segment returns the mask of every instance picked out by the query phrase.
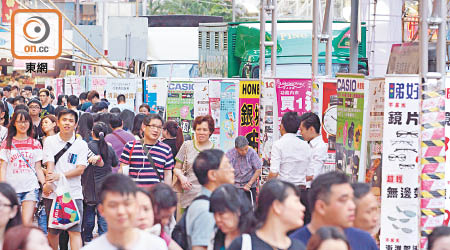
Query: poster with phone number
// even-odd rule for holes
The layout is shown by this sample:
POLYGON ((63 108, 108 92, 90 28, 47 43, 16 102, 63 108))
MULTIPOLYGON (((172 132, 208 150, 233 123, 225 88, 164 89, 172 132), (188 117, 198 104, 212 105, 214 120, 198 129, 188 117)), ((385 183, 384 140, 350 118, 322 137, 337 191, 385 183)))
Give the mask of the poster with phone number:
POLYGON ((382 175, 381 232, 380 237, 381 249, 417 249, 419 241, 419 210, 420 206, 419 199, 419 172, 418 157, 420 129, 419 118, 420 103, 419 92, 419 84, 420 78, 417 76, 388 76, 386 79, 384 99, 385 99, 383 125, 384 126, 382 155, 383 168, 382 175))

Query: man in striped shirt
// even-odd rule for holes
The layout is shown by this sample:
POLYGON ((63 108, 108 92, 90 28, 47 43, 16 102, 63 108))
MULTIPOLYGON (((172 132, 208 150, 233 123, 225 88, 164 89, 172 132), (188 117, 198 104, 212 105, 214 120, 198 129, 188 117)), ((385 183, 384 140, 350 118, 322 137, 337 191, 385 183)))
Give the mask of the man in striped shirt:
POLYGON ((144 139, 139 141, 131 141, 125 144, 123 152, 120 159, 120 168, 119 173, 128 174, 136 183, 140 187, 150 187, 156 183, 163 182, 171 186, 172 178, 172 171, 174 164, 171 147, 158 140, 162 131, 163 121, 159 115, 155 114, 150 114, 145 117, 143 121, 144 131, 144 139))

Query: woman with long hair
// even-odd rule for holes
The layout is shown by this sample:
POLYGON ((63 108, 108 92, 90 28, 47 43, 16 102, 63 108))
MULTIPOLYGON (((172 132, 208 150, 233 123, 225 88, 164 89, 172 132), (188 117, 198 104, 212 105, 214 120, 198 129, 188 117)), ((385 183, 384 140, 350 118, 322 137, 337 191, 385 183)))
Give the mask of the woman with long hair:
POLYGON ((5 141, 1 144, 0 151, 0 181, 5 181, 12 185, 16 192, 20 203, 22 207, 22 219, 24 224, 29 225, 33 222, 33 215, 36 204, 39 200, 39 182, 44 185, 45 181, 45 177, 41 167, 41 162, 43 158, 43 153, 41 145, 39 141, 33 138, 33 132, 31 116, 24 110, 15 111, 8 129, 8 135, 5 141))
POLYGON ((92 131, 92 140, 87 144, 91 152, 96 155, 101 155, 97 162, 89 159, 89 164, 82 175, 82 181, 84 204, 83 225, 82 235, 84 242, 90 242, 93 238, 92 232, 95 226, 95 216, 97 216, 98 233, 101 235, 107 231, 107 223, 98 211, 97 207, 99 199, 99 193, 100 187, 107 175, 112 174, 112 167, 116 167, 118 164, 117 156, 112 148, 105 140, 105 135, 107 132, 107 125, 101 121, 94 124, 92 131))
POLYGON ((13 227, 22 223, 21 216, 20 207, 17 197, 16 192, 10 184, 4 182, 0 182, 0 241, 0 246, 2 246, 5 238, 5 233, 9 228, 13 227))
POLYGON ((231 184, 224 184, 215 190, 210 197, 210 212, 214 214, 217 228, 218 228, 211 245, 207 248, 217 250, 227 249, 235 238, 245 233, 251 233, 256 221, 254 217, 252 205, 250 201, 243 190, 237 188, 231 184))
POLYGON ((90 113, 84 113, 80 116, 78 124, 77 133, 78 134, 87 142, 89 142, 91 139, 91 134, 94 122, 93 117, 90 113))
POLYGON ((8 110, 5 106, 3 102, 0 102, 0 144, 6 138, 8 129, 6 127, 8 126, 9 118, 8 110))
POLYGON ((144 119, 146 115, 142 114, 137 114, 134 118, 133 124, 132 133, 135 137, 136 140, 141 140, 143 137, 143 128, 142 124, 144 119))
POLYGON ((305 208, 301 203, 298 190, 293 184, 275 179, 272 179, 262 186, 258 199, 258 204, 255 211, 255 216, 258 223, 255 232, 249 235, 245 234, 235 239, 228 249, 233 250, 238 250, 242 249, 242 245, 246 245, 250 242, 252 249, 265 250, 281 249, 294 250, 305 250, 304 245, 299 241, 288 237, 288 232, 304 225, 303 219, 305 208))
POLYGON ((326 250, 330 249, 337 250, 350 250, 350 246, 346 237, 344 233, 339 229, 335 227, 321 227, 315 234, 311 236, 310 240, 308 241, 307 250, 326 250))
POLYGON ((5 240, 3 246, 3 250, 32 250, 36 249, 43 250, 52 250, 45 235, 38 227, 32 226, 19 225, 11 228, 6 232, 5 236, 5 240))
POLYGON ((184 137, 183 132, 180 126, 179 126, 177 122, 173 121, 166 121, 163 126, 162 137, 164 138, 162 142, 163 142, 170 146, 174 157, 176 156, 184 141, 184 137))

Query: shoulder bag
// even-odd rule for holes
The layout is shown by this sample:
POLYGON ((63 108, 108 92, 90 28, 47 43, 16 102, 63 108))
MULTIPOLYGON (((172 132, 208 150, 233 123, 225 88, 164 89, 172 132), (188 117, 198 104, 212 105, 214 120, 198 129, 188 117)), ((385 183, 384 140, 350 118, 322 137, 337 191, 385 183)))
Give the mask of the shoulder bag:
POLYGON ((149 150, 145 145, 143 140, 140 140, 141 143, 143 147, 144 153, 146 154, 147 158, 149 161, 151 166, 156 173, 160 182, 163 182, 163 180, 160 173, 158 172, 157 168, 156 168, 153 160, 151 155, 149 154, 149 150))

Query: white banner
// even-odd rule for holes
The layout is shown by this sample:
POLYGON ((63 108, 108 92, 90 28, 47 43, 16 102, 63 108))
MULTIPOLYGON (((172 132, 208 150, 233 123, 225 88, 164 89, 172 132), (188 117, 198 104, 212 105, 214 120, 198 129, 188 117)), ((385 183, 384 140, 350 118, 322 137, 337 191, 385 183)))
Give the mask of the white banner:
POLYGON ((117 105, 117 96, 120 94, 125 94, 126 104, 131 107, 130 110, 134 110, 137 88, 138 84, 141 84, 141 79, 130 79, 112 78, 108 78, 106 82, 107 82, 106 87, 106 97, 110 103, 110 108, 117 105))
POLYGON ((419 241, 419 214, 420 210, 419 193, 419 169, 418 158, 420 128, 419 119, 420 101, 419 92, 420 78, 417 76, 386 76, 384 114, 383 124, 384 128, 383 135, 383 153, 382 160, 383 164, 382 179, 381 228, 380 241, 381 249, 417 249, 419 241))
POLYGON ((209 113, 209 95, 208 80, 206 79, 200 79, 194 82, 194 117, 208 115, 209 113))

